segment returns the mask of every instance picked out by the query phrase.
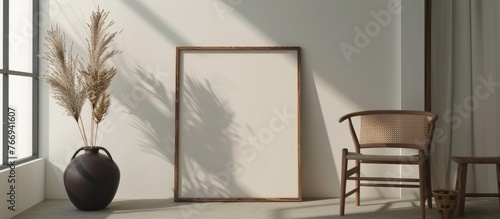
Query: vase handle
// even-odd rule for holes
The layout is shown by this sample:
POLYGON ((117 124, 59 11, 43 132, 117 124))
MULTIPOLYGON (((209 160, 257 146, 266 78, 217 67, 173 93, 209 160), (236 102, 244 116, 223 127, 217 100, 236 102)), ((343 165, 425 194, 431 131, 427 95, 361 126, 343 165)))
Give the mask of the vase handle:
MULTIPOLYGON (((92 147, 98 150, 102 150, 106 153, 110 160, 114 162, 111 155, 108 150, 103 147, 98 146, 94 146, 96 147, 92 147)), ((78 149, 73 155, 71 159, 72 161, 80 151, 90 147, 82 147, 78 149)))
POLYGON ((111 155, 107 149, 103 147, 97 146, 96 147, 96 148, 104 151, 112 162, 114 162, 111 155))
POLYGON ((71 159, 72 161, 80 151, 85 149, 85 147, 82 147, 78 149, 73 155, 71 159))

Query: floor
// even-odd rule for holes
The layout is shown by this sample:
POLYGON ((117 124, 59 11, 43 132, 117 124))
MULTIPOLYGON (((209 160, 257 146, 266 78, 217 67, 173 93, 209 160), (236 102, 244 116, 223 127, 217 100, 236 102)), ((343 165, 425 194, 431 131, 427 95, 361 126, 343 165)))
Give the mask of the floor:
MULTIPOLYGON (((239 219, 248 218, 254 219, 277 218, 291 219, 300 218, 310 218, 325 219, 330 218, 355 219, 380 219, 419 218, 418 200, 383 199, 369 200, 362 200, 362 206, 357 207, 352 201, 346 204, 346 217, 339 216, 339 199, 323 199, 321 200, 306 200, 302 202, 267 202, 245 203, 177 203, 170 200, 114 200, 107 208, 100 211, 88 212, 77 210, 68 200, 47 200, 14 217, 15 219, 48 218, 54 219, 79 218, 91 218, 95 219, 114 218, 127 219, 138 218, 142 219, 159 218, 178 218, 182 219, 199 218, 205 219, 210 218, 235 218, 239 219)), ((498 198, 467 198, 466 203, 465 216, 456 218, 487 218, 496 219, 500 218, 500 211, 498 198)), ((436 208, 426 210, 426 218, 433 219, 441 218, 436 208)))

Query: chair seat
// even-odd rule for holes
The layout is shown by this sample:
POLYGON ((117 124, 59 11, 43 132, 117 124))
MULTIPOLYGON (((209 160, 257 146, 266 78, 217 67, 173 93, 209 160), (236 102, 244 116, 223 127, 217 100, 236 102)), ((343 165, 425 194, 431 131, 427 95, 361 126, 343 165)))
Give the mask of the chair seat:
MULTIPOLYGON (((355 154, 350 154, 346 156, 346 159, 351 160, 359 160, 364 163, 397 163, 414 164, 418 164, 420 159, 418 155, 403 156, 397 155, 369 155, 359 154, 353 153, 355 154)), ((426 154, 425 159, 427 159, 430 157, 426 154)))

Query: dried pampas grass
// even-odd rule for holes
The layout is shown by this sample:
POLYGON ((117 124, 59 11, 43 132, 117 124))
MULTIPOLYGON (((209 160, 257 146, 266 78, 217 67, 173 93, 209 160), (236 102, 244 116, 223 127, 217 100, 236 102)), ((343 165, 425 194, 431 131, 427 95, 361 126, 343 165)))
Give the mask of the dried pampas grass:
POLYGON ((72 47, 68 50, 66 49, 65 36, 57 25, 48 30, 45 39, 45 45, 49 50, 43 54, 42 58, 49 62, 49 74, 44 77, 50 88, 52 95, 56 100, 58 104, 65 108, 66 112, 75 119, 79 128, 84 144, 95 147, 99 125, 108 113, 111 101, 109 92, 107 91, 118 70, 114 67, 106 67, 105 62, 122 51, 110 48, 111 44, 116 36, 120 32, 109 32, 109 28, 113 26, 114 21, 106 22, 109 13, 99 8, 90 15, 90 21, 87 25, 90 31, 90 35, 87 39, 87 44, 88 60, 86 61, 77 55, 73 57, 72 51, 72 47), (81 112, 86 100, 89 100, 91 111, 91 126, 89 131, 85 129, 81 116, 81 112), (87 138, 87 132, 90 132, 90 138, 87 138), (77 70, 77 62, 79 67, 77 70))

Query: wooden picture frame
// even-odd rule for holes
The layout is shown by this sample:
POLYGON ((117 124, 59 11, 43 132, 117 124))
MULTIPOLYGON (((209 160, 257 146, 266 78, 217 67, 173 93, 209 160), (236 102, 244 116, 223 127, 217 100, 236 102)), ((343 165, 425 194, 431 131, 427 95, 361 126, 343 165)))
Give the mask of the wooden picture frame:
POLYGON ((224 202, 245 201, 302 201, 300 143, 300 71, 301 51, 300 47, 176 47, 175 165, 175 179, 174 198, 176 202, 205 201, 220 201, 224 202))

